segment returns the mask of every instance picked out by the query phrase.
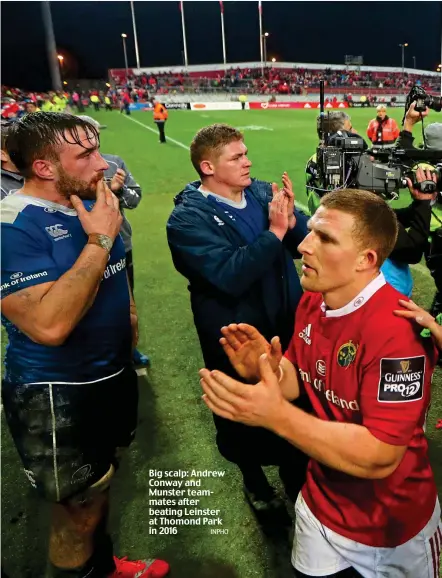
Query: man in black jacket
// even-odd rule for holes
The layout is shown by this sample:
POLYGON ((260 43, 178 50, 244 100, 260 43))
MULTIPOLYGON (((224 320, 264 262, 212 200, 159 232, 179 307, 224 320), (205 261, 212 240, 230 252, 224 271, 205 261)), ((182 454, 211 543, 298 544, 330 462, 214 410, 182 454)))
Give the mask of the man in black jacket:
MULTIPOLYGON (((441 191, 438 191, 431 203, 429 209, 430 215, 429 232, 428 230, 429 241, 425 243, 425 251, 426 263, 433 277, 436 287, 436 291, 431 308, 431 315, 436 316, 442 312, 442 205, 440 201, 440 195, 441 191)), ((413 102, 410 107, 405 116, 403 128, 397 142, 398 147, 406 149, 411 149, 415 148, 413 144, 414 138, 412 134, 414 126, 423 120, 428 114, 428 108, 422 113, 415 111, 415 103, 413 102)), ((441 151, 441 157, 439 162, 442 162, 442 123, 430 123, 424 131, 426 148, 429 150, 437 150, 441 151)))
MULTIPOLYGON (((279 192, 277 185, 251 179, 247 150, 240 132, 226 125, 216 124, 199 130, 191 145, 191 160, 201 180, 189 184, 175 199, 175 207, 167 223, 167 236, 175 268, 188 279, 192 309, 206 367, 220 370, 234 377, 238 377, 219 343, 222 327, 241 322, 253 325, 269 338, 278 335, 284 348, 288 343, 293 331, 295 310, 303 292, 292 258, 299 257, 296 249, 307 233, 307 217, 294 209, 294 198, 288 174, 283 175, 284 188, 279 192)), ((251 428, 214 416, 217 432, 217 446, 224 458, 238 465, 243 476, 245 494, 255 510, 269 512, 282 507, 260 466, 273 464, 280 466, 280 475, 288 495, 294 499, 304 481, 307 460, 304 454, 262 428, 251 428)))

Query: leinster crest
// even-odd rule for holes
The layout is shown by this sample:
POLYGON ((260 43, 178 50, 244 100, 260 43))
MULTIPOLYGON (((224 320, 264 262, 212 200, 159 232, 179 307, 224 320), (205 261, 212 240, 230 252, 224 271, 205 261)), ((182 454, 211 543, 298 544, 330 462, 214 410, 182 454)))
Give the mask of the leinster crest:
POLYGON ((355 359, 358 349, 358 345, 354 344, 351 339, 349 342, 342 345, 339 349, 337 353, 337 361, 339 366, 347 368, 355 359))

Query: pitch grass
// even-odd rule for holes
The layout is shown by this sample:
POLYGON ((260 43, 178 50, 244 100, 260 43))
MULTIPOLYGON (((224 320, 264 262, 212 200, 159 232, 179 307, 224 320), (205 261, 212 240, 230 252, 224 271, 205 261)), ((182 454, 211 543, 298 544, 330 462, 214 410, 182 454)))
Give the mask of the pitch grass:
MULTIPOLYGON (((157 136, 116 112, 101 112, 95 117, 108 127, 102 131, 102 151, 121 155, 143 188, 143 199, 138 209, 128 214, 134 229, 134 248, 136 295, 140 321, 140 349, 151 357, 152 367, 147 378, 140 378, 139 432, 116 478, 112 493, 111 527, 117 554, 133 558, 158 557, 170 561, 173 578, 285 578, 291 576, 290 560, 291 536, 265 536, 242 496, 240 477, 235 468, 219 456, 214 443, 214 430, 211 415, 202 402, 197 370, 203 365, 190 310, 186 281, 173 268, 166 240, 165 224, 173 205, 173 197, 189 181, 195 179, 188 152, 175 144, 159 145, 157 136), (201 499, 198 507, 219 509, 227 535, 210 535, 210 526, 179 527, 177 535, 149 535, 149 475, 151 470, 225 470, 224 478, 202 481, 202 488, 213 490, 213 495, 201 499)), ((214 122, 226 122, 238 127, 264 127, 259 130, 245 129, 246 142, 253 162, 253 175, 263 179, 279 181, 284 169, 292 176, 298 201, 306 205, 303 172, 306 160, 316 147, 315 122, 316 111, 295 111, 193 112, 171 111, 166 133, 187 146, 198 128, 214 122)), ((23 473, 7 429, 2 426, 2 562, 11 578, 40 578, 45 576, 47 543, 48 511, 35 497, 23 473)), ((437 369, 433 385, 433 400, 427 428, 431 457, 439 486, 442 490, 442 433, 434 428, 437 418, 442 418, 442 375, 437 369)), ((415 281, 414 300, 428 308, 434 292, 433 282, 422 268, 413 270, 415 281)), ((374 116, 374 110, 353 110, 352 115, 353 125, 363 135, 369 120, 374 116)), ((151 114, 142 112, 131 115, 135 119, 153 128, 151 114)), ((409 194, 404 192, 398 204, 405 205, 409 202, 409 194)), ((279 486, 274 468, 268 468, 270 478, 279 486)), ((403 111, 395 108, 390 114, 399 121, 403 111)))

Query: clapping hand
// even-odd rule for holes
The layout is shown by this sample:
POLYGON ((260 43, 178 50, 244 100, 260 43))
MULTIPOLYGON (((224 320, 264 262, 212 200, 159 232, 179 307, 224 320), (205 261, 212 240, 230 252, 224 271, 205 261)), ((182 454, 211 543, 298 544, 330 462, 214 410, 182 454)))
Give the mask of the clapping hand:
POLYGON ((279 337, 273 337, 270 344, 256 328, 247 324, 242 323, 238 324, 231 324, 220 329, 223 336, 220 340, 222 346, 232 365, 239 375, 250 382, 255 382, 260 379, 259 366, 259 359, 262 354, 267 354, 271 367, 274 372, 278 371, 279 364, 282 358, 282 349, 279 337))

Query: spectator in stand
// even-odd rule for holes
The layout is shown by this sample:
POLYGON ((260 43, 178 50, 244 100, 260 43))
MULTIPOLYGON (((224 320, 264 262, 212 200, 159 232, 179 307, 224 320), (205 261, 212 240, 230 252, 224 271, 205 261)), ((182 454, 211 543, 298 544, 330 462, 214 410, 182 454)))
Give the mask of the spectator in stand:
POLYGON ((6 119, 10 119, 17 118, 21 109, 19 105, 14 98, 10 98, 8 103, 2 110, 1 118, 6 119))
POLYGON ((40 110, 42 109, 38 108, 35 102, 26 102, 25 105, 25 109, 27 114, 31 114, 34 113, 42 111, 40 110))
POLYGON ((387 115, 387 109, 385 105, 381 104, 377 106, 377 114, 376 118, 370 121, 367 130, 367 135, 374 145, 386 147, 394 146, 395 142, 399 135, 399 128, 395 120, 387 115))
POLYGON ((168 118, 168 112, 164 104, 160 103, 155 97, 152 99, 153 111, 153 116, 154 122, 157 126, 159 132, 160 142, 162 144, 166 143, 165 130, 165 125, 168 118))

